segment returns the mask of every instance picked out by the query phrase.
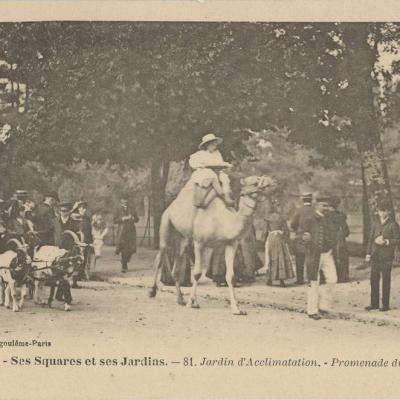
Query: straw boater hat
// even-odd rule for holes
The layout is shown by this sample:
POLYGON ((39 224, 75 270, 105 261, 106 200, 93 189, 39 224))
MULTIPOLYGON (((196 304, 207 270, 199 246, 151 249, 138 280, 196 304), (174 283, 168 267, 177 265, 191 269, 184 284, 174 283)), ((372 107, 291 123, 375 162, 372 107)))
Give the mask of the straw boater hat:
POLYGON ((331 201, 331 196, 322 194, 321 194, 316 197, 316 202, 319 203, 325 203, 330 205, 331 201))
POLYGON ((29 196, 29 192, 25 190, 16 190, 13 196, 14 196, 18 199, 27 199, 29 196))
POLYGON ((198 149, 202 149, 205 144, 215 141, 219 143, 217 144, 221 144, 223 141, 223 139, 219 137, 215 136, 215 134, 211 133, 209 133, 202 137, 202 140, 198 147, 200 148, 198 149))
POLYGON ((303 192, 301 195, 301 200, 302 198, 303 202, 308 203, 312 203, 313 195, 311 192, 303 192))
POLYGON ((84 207, 86 208, 88 204, 88 202, 84 200, 81 200, 75 203, 75 205, 76 207, 74 208, 78 209, 80 207, 84 207))

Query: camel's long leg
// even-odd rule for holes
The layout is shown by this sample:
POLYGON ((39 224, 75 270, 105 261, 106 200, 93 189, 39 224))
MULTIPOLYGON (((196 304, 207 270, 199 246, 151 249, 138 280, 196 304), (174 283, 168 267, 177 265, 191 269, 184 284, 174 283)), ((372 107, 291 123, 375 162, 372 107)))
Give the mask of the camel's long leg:
POLYGON ((5 285, 4 281, 0 278, 0 305, 3 305, 4 303, 4 297, 5 285))
POLYGON ((235 296, 235 292, 233 284, 234 276, 234 259, 236 251, 237 245, 236 243, 234 244, 227 244, 225 247, 226 274, 226 280, 228 284, 230 293, 230 298, 232 313, 235 315, 245 315, 246 313, 240 310, 237 304, 237 301, 235 296))
POLYGON ((199 305, 197 301, 197 290, 198 282, 201 276, 202 272, 202 264, 203 248, 203 244, 195 241, 194 244, 195 259, 195 263, 193 272, 194 278, 193 284, 191 289, 190 300, 188 304, 188 306, 189 306, 193 308, 199 308, 199 305))
POLYGON ((184 255, 189 242, 185 239, 181 239, 180 244, 179 251, 175 259, 174 264, 172 275, 175 281, 176 290, 177 296, 177 303, 180 305, 186 305, 186 302, 184 301, 180 286, 180 274, 185 271, 184 270, 186 267, 186 263, 183 263, 184 259, 184 255))
POLYGON ((157 288, 158 277, 161 265, 162 265, 163 258, 168 259, 165 248, 160 248, 159 252, 158 252, 154 261, 153 267, 154 269, 153 286, 150 288, 149 293, 149 297, 155 297, 157 292, 158 286, 157 288))
POLYGON ((149 297, 156 297, 157 287, 158 275, 163 262, 164 260, 170 273, 172 274, 169 258, 167 252, 170 221, 168 211, 168 207, 164 212, 161 218, 160 225, 160 239, 159 246, 160 244, 160 249, 158 253, 154 262, 154 276, 153 285, 149 292, 149 297))

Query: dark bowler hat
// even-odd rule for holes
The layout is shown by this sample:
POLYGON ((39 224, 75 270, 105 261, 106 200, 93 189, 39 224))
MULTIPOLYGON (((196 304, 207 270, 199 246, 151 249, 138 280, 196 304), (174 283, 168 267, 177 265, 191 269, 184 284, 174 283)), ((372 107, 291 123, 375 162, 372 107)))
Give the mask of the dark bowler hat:
POLYGON ((44 198, 48 198, 49 197, 54 199, 58 202, 60 201, 58 195, 59 194, 55 191, 49 191, 51 192, 47 192, 44 194, 44 198))
POLYGON ((129 200, 130 198, 129 193, 128 193, 125 192, 121 194, 120 199, 121 200, 129 200))
POLYGON ((60 202, 59 205, 59 209, 62 211, 71 211, 72 205, 72 203, 71 202, 67 202, 63 201, 65 202, 60 202))

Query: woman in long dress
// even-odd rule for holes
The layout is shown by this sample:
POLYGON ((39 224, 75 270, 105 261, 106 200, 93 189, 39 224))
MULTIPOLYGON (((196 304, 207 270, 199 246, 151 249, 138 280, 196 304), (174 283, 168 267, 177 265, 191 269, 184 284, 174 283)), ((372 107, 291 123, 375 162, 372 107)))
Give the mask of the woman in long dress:
POLYGON ((294 277, 293 266, 288 245, 289 235, 289 231, 286 220, 277 212, 273 212, 267 216, 267 236, 265 246, 265 265, 267 269, 267 285, 272 285, 274 281, 280 281, 280 286, 285 287, 285 280, 290 279, 294 277))
POLYGON ((256 232, 253 224, 246 235, 240 239, 238 250, 236 256, 235 264, 237 264, 237 267, 235 271, 235 275, 238 275, 238 281, 245 283, 251 283, 255 281, 256 270, 257 271, 263 267, 263 263, 258 254, 257 249, 257 245, 256 232))

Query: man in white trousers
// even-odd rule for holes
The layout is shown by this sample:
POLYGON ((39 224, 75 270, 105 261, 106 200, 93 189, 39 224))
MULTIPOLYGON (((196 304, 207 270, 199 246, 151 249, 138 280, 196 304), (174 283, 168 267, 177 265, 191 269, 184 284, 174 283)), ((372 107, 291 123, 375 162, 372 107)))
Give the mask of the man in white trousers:
POLYGON ((306 259, 305 261, 309 282, 307 290, 307 313, 309 317, 315 320, 321 319, 321 314, 327 313, 331 308, 332 299, 335 286, 337 282, 337 276, 335 264, 333 256, 333 250, 335 243, 335 236, 328 215, 328 211, 330 208, 330 198, 326 196, 319 196, 316 200, 313 217, 310 226, 310 232, 303 233, 303 239, 306 244, 306 259), (326 284, 320 287, 320 275, 323 274, 326 284))

